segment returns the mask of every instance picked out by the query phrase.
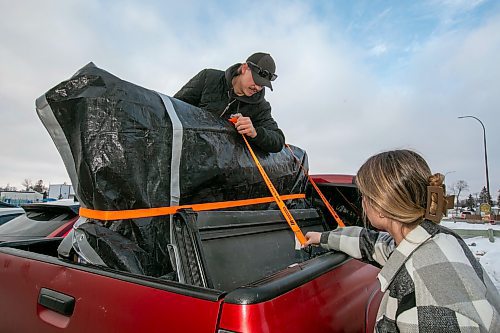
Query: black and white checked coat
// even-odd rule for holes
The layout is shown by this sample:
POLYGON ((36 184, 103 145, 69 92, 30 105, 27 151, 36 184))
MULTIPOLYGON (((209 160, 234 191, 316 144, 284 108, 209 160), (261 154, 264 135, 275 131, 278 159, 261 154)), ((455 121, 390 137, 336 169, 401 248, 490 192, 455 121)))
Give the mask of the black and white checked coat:
POLYGON ((500 332, 500 295, 487 274, 461 238, 449 229, 425 220, 422 224, 410 232, 396 248, 393 238, 387 232, 378 232, 359 227, 346 227, 323 233, 321 237, 321 246, 327 249, 342 251, 353 257, 382 267, 378 277, 384 295, 378 311, 375 332, 500 332))

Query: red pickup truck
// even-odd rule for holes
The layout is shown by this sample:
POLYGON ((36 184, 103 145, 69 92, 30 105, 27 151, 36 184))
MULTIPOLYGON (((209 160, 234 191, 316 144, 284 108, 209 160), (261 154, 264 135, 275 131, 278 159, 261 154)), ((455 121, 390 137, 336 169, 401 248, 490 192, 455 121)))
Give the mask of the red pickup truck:
MULTIPOLYGON (((378 269, 337 252, 326 252, 320 249, 295 250, 293 234, 278 211, 266 211, 222 211, 197 213, 190 211, 180 212, 174 216, 175 228, 181 255, 177 270, 184 274, 183 283, 167 279, 142 276, 104 267, 82 264, 58 258, 56 250, 62 238, 38 239, 0 244, 0 332, 207 332, 372 332, 381 295, 376 277, 378 269)), ((359 211, 359 200, 352 176, 328 175, 316 175, 315 179, 325 195, 347 225, 362 224, 359 211)), ((334 220, 329 218, 320 201, 313 197, 314 208, 290 210, 305 234, 308 230, 327 230, 335 226, 334 220)))

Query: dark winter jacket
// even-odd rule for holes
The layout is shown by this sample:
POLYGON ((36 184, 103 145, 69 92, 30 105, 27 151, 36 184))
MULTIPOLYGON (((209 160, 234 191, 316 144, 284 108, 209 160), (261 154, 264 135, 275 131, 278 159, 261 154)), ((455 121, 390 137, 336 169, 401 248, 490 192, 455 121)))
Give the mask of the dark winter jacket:
POLYGON ((487 333, 500 332, 500 295, 487 274, 461 238, 452 231, 430 221, 426 220, 406 235, 396 248, 393 238, 387 232, 377 232, 358 227, 346 227, 323 233, 321 237, 321 246, 331 250, 340 250, 356 258, 383 266, 378 276, 384 295, 378 311, 375 332, 482 332, 487 333))
POLYGON ((238 96, 234 93, 231 82, 233 77, 237 74, 237 70, 241 64, 235 64, 225 71, 210 69, 204 69, 195 76, 174 95, 174 97, 190 104, 211 112, 217 116, 227 119, 233 114, 239 113, 250 118, 258 135, 254 138, 248 138, 249 142, 254 145, 267 152, 278 152, 283 148, 285 141, 284 135, 271 115, 271 104, 264 99, 265 91, 264 89, 250 97, 246 96, 238 96))

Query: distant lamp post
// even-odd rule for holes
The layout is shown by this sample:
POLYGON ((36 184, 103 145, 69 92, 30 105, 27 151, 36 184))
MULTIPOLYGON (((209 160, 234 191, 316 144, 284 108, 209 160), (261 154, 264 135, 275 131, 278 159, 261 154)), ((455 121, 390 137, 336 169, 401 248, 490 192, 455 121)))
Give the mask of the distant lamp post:
MULTIPOLYGON (((449 171, 445 173, 444 176, 445 181, 446 181, 446 177, 448 174, 456 172, 457 171, 449 171)), ((457 202, 455 206, 455 202, 453 203, 455 212, 456 212, 456 208, 454 207, 458 207, 458 199, 457 197, 457 202)), ((453 193, 455 193, 455 191, 453 188, 453 193)), ((452 189, 451 188, 451 187, 448 186, 448 188, 452 189)))
MULTIPOLYGON (((444 180, 446 183, 446 177, 448 174, 456 172, 457 171, 449 171, 445 173, 444 176, 444 180)), ((448 185, 448 188, 452 189, 453 188, 448 185)))
POLYGON ((486 174, 486 186, 488 197, 488 205, 491 198, 489 184, 488 164, 487 159, 487 153, 486 138, 485 127, 482 121, 478 118, 474 116, 466 115, 468 116, 462 116, 458 117, 459 119, 468 118, 472 118, 478 121, 481 125, 483 129, 483 133, 484 151, 485 166, 486 174))
POLYGON ((444 175, 445 179, 447 175, 453 173, 457 172, 455 171, 449 171, 445 173, 444 175))

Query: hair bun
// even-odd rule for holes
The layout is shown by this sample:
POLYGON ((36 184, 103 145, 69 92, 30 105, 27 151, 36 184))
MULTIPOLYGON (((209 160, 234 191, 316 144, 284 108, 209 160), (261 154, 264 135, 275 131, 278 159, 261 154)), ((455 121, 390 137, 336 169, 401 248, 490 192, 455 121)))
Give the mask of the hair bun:
POLYGON ((445 178, 441 173, 436 173, 434 174, 428 178, 429 187, 430 186, 442 186, 445 178))

